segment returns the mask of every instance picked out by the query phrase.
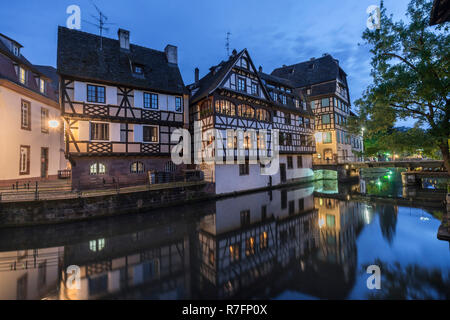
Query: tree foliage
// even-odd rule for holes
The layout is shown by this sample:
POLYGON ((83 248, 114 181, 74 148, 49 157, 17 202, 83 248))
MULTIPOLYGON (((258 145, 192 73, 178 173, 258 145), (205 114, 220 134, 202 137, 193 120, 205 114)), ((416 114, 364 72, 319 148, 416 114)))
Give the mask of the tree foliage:
POLYGON ((400 148, 402 144, 407 145, 414 142, 410 140, 408 136, 391 132, 397 119, 406 119, 411 117, 417 121, 416 127, 424 126, 426 130, 421 131, 415 130, 412 134, 421 134, 427 145, 439 148, 445 161, 446 168, 450 173, 449 151, 450 123, 450 105, 449 88, 450 46, 449 23, 430 28, 429 23, 432 1, 428 0, 411 0, 407 10, 407 22, 402 21, 394 22, 392 15, 388 15, 382 0, 380 7, 381 13, 380 28, 373 30, 366 29, 362 37, 370 47, 373 82, 356 103, 359 109, 359 118, 350 120, 349 126, 355 130, 364 126, 366 135, 369 140, 381 135, 390 134, 389 140, 400 148))

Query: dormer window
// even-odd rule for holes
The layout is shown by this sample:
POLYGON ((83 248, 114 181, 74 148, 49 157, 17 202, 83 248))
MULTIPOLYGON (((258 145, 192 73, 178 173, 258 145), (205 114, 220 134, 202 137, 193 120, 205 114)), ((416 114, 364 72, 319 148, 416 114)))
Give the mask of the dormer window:
POLYGON ((143 74, 143 68, 141 66, 135 65, 134 66, 134 73, 139 74, 143 74))
POLYGON ((45 80, 41 79, 39 79, 39 88, 41 93, 44 94, 46 93, 46 84, 45 80))
POLYGON ((19 68, 19 79, 20 83, 25 84, 26 82, 26 70, 24 68, 20 67, 19 68))
POLYGON ((20 55, 20 51, 19 47, 14 45, 13 47, 13 51, 14 55, 18 56, 20 55))

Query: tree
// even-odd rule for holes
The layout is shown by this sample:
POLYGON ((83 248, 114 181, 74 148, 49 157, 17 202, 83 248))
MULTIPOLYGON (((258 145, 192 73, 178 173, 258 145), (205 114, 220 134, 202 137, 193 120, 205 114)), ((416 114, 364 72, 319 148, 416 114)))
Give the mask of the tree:
POLYGON ((450 47, 449 22, 433 28, 428 25, 433 1, 421 0, 412 0, 409 5, 407 11, 408 22, 394 22, 392 15, 388 16, 382 0, 380 6, 381 16, 379 29, 365 31, 362 37, 371 48, 372 58, 371 62, 373 83, 367 88, 362 97, 355 103, 359 108, 360 126, 364 125, 369 138, 373 134, 379 133, 391 129, 396 119, 405 119, 411 117, 416 120, 419 125, 425 125, 426 133, 430 140, 427 144, 438 146, 441 152, 446 169, 450 172, 449 138, 450 134, 450 102, 449 91, 450 47))

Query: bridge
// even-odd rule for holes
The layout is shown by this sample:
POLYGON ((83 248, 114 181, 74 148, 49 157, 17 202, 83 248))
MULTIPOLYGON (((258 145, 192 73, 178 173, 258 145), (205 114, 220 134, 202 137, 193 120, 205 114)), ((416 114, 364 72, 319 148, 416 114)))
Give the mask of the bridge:
POLYGON ((415 178, 445 178, 450 179, 450 174, 448 174, 445 168, 443 160, 408 160, 386 161, 347 162, 340 162, 324 160, 318 161, 314 158, 313 170, 325 170, 336 171, 337 173, 338 180, 343 182, 359 178, 360 169, 365 168, 407 168, 409 173, 418 176, 415 178), (416 169, 422 169, 419 171, 416 169))

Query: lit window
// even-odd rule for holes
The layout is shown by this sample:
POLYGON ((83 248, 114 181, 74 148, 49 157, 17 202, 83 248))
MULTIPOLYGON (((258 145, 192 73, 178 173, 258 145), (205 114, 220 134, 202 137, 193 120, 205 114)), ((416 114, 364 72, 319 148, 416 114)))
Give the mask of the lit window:
POLYGON ((45 80, 41 79, 40 79, 39 84, 40 82, 40 92, 43 94, 45 94, 46 90, 44 89, 46 89, 46 85, 45 80))
POLYGON ((296 108, 300 108, 300 103, 298 99, 294 99, 294 103, 296 108))
POLYGON ((154 126, 144 126, 143 129, 143 141, 146 142, 158 142, 158 127, 154 126))
POLYGON ((218 100, 215 102, 216 112, 218 113, 230 116, 235 116, 236 111, 235 109, 235 105, 229 101, 227 100, 218 100))
POLYGON ((138 161, 137 162, 133 162, 131 165, 130 170, 131 173, 137 173, 135 174, 143 173, 144 171, 144 164, 142 162, 138 161))
POLYGON ((23 84, 27 83, 26 82, 26 70, 24 68, 20 67, 19 70, 19 81, 23 84))
POLYGON ((142 74, 143 72, 143 68, 140 66, 135 65, 134 68, 134 73, 138 74, 142 74))
POLYGON ((230 261, 232 262, 239 261, 240 257, 240 246, 238 244, 234 244, 229 246, 230 257, 230 261))
POLYGON ((260 234, 260 249, 266 249, 268 246, 268 234, 265 230, 264 232, 260 234))
POLYGON ((90 169, 90 175, 102 175, 106 173, 106 167, 104 164, 100 163, 96 162, 98 163, 95 163, 91 164, 90 169))
POLYGON ((287 104, 287 99, 285 95, 281 95, 281 99, 283 104, 287 104))
POLYGON ((254 255, 255 253, 255 239, 253 237, 249 237, 251 238, 246 239, 246 248, 245 252, 246 256, 254 255))

